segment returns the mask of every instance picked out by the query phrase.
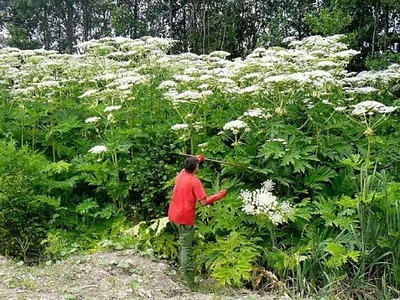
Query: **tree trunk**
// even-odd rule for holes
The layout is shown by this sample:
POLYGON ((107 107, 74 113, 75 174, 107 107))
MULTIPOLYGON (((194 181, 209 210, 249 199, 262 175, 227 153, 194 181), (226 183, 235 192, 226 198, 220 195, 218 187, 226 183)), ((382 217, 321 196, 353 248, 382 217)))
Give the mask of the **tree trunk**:
POLYGON ((43 36, 44 46, 46 50, 49 50, 50 48, 50 43, 51 35, 49 30, 48 19, 49 21, 48 11, 49 13, 47 4, 44 4, 43 11, 43 36))
MULTIPOLYGON (((170 39, 174 39, 174 35, 175 23, 174 25, 175 13, 176 13, 174 8, 173 5, 174 1, 170 0, 169 1, 169 23, 170 27, 169 29, 169 33, 168 35, 170 39)), ((172 46, 170 49, 170 54, 172 54, 173 53, 172 46)), ((156 27, 158 27, 157 25, 156 27)))
POLYGON ((298 4, 299 5, 298 18, 298 38, 301 39, 303 38, 302 25, 303 27, 303 1, 300 0, 298 4))
POLYGON ((371 56, 374 57, 375 51, 375 45, 376 35, 378 24, 379 11, 380 5, 379 6, 380 2, 379 0, 376 2, 376 6, 374 14, 374 24, 372 40, 371 52, 371 56))
POLYGON ((133 37, 136 38, 138 37, 138 33, 139 17, 139 0, 135 0, 134 3, 134 11, 133 15, 134 19, 134 25, 133 23, 134 28, 133 37))
POLYGON ((189 43, 187 35, 187 31, 186 16, 186 8, 184 4, 182 8, 183 10, 183 43, 184 51, 187 52, 188 50, 189 43))
POLYGON ((388 10, 388 6, 386 3, 383 7, 384 21, 384 40, 383 51, 385 54, 388 50, 388 42, 389 36, 388 31, 389 25, 388 10))
POLYGON ((91 29, 91 7, 90 0, 82 0, 83 18, 83 27, 84 31, 83 32, 84 36, 83 37, 85 41, 89 40, 90 33, 91 29))
POLYGON ((72 0, 67 0, 66 3, 66 25, 67 45, 67 51, 70 55, 71 54, 73 53, 74 35, 73 26, 74 28, 74 22, 73 17, 74 19, 74 13, 72 0))
POLYGON ((174 30, 174 17, 173 2, 172 0, 169 0, 169 21, 170 25, 169 34, 169 38, 172 39, 174 38, 173 32, 174 30))
POLYGON ((206 39, 206 29, 207 31, 206 23, 207 5, 206 1, 204 1, 203 14, 202 26, 203 28, 202 46, 202 52, 205 53, 206 53, 205 45, 206 39))
MULTIPOLYGON (((197 47, 197 35, 196 20, 197 16, 196 11, 196 1, 194 0, 192 0, 191 4, 192 8, 191 17, 191 29, 190 27, 191 34, 190 38, 192 43, 192 47, 191 45, 192 50, 196 51, 197 47)), ((200 45, 199 46, 200 48, 200 45)))
POLYGON ((257 13, 257 12, 259 8, 257 5, 258 1, 254 1, 252 8, 251 6, 250 8, 252 19, 251 28, 252 26, 252 36, 250 48, 249 50, 250 50, 254 49, 257 43, 257 38, 258 40, 257 33, 257 21, 259 17, 257 13))

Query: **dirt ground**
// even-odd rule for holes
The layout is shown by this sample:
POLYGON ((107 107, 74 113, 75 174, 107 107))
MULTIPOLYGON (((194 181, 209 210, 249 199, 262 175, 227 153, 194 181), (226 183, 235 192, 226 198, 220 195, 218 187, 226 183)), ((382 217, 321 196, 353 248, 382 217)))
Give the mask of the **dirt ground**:
POLYGON ((291 299, 286 296, 280 297, 269 294, 261 294, 248 291, 221 287, 211 280, 202 280, 199 284, 199 292, 193 294, 180 282, 177 270, 165 261, 155 260, 127 251, 117 251, 115 252, 99 252, 92 255, 71 257, 64 261, 56 263, 46 264, 42 266, 25 266, 21 263, 14 262, 0 256, 0 299, 131 299, 291 299))

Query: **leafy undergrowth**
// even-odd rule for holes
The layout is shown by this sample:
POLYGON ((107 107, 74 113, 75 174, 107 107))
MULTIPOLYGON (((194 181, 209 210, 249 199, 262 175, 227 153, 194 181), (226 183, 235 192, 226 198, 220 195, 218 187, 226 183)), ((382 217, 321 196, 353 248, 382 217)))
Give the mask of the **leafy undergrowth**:
POLYGON ((177 270, 165 261, 155 260, 127 251, 116 251, 114 252, 100 252, 85 256, 74 256, 60 262, 38 266, 28 266, 12 261, 0 256, 0 299, 132 299, 266 299, 284 299, 289 297, 276 296, 269 294, 258 294, 244 290, 235 290, 218 286, 214 281, 207 279, 200 280, 198 293, 192 293, 180 282, 177 270))

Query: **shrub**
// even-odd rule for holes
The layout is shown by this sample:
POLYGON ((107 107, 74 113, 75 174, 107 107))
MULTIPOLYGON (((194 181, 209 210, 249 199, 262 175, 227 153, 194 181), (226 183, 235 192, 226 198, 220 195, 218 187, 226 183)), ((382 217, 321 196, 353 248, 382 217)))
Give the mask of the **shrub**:
POLYGON ((49 167, 50 163, 41 155, 31 151, 24 147, 17 150, 13 144, 14 143, 1 141, 0 148, 0 253, 4 255, 15 257, 27 261, 31 261, 37 259, 45 247, 41 243, 50 227, 50 222, 57 206, 57 201, 49 196, 50 186, 52 179, 52 175, 49 167))

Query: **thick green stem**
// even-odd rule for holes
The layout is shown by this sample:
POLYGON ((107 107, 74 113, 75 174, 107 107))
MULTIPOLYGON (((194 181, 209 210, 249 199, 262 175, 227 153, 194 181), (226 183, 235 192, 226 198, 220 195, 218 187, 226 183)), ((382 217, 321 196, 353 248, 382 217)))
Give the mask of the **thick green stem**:
POLYGON ((368 135, 367 138, 368 139, 367 152, 365 160, 365 166, 363 182, 363 192, 362 190, 363 200, 365 201, 367 200, 368 192, 367 193, 368 185, 367 187, 368 175, 368 170, 370 162, 370 158, 371 146, 372 140, 371 135, 368 135))
POLYGON ((37 123, 37 122, 35 119, 34 125, 32 131, 32 150, 36 149, 35 148, 35 138, 37 123))
POLYGON ((21 148, 23 146, 24 142, 24 122, 22 122, 21 127, 21 148))
POLYGON ((114 162, 114 166, 117 167, 118 167, 118 159, 117 152, 118 151, 114 150, 113 156, 114 160, 113 158, 114 162))
POLYGON ((193 126, 193 122, 191 121, 190 120, 189 126, 190 142, 191 146, 191 150, 190 154, 193 155, 194 151, 194 141, 193 128, 194 130, 193 126))
POLYGON ((50 110, 51 116, 51 124, 50 128, 51 140, 52 150, 52 154, 53 162, 57 161, 56 160, 55 144, 54 131, 53 133, 54 123, 54 117, 52 113, 51 112, 50 110))
MULTIPOLYGON (((130 119, 129 123, 131 132, 132 132, 134 124, 134 97, 132 97, 134 96, 130 97, 130 119)), ((133 149, 131 146, 131 150, 130 152, 131 160, 133 157, 133 149)))
POLYGON ((53 162, 57 161, 56 160, 55 144, 55 140, 53 136, 52 138, 52 152, 53 162))

